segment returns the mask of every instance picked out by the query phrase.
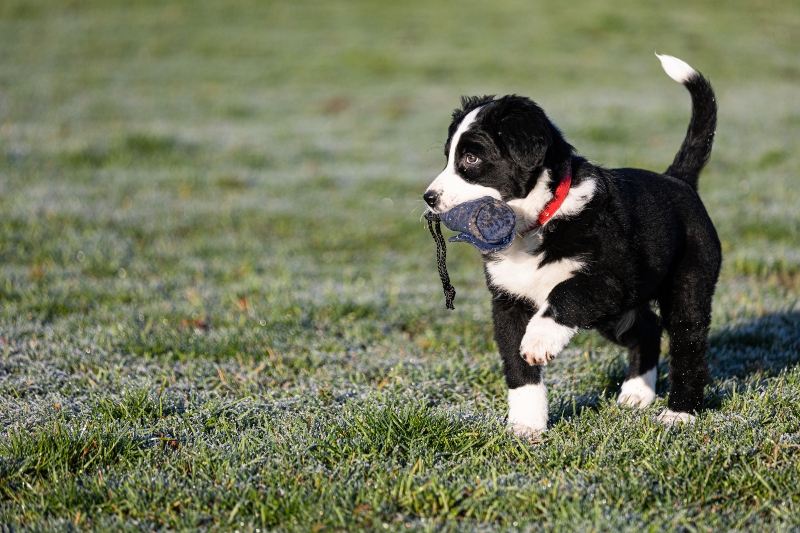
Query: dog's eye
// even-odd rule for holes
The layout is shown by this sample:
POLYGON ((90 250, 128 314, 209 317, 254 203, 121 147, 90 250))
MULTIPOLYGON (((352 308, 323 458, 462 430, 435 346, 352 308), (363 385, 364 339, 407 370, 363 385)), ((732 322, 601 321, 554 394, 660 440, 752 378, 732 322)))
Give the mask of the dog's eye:
POLYGON ((464 161, 469 165, 476 165, 481 161, 480 158, 471 153, 467 153, 464 157, 464 161))

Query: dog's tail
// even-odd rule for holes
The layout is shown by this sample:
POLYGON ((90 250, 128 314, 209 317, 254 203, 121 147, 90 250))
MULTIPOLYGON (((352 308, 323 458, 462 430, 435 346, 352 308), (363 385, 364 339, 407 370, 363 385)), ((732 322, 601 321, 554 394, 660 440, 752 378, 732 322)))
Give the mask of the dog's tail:
POLYGON ((666 170, 665 174, 681 179, 697 190, 699 174, 709 159, 716 130, 717 112, 716 99, 710 83, 705 77, 682 60, 668 55, 660 55, 656 54, 666 72, 671 78, 685 86, 690 93, 692 101, 692 117, 684 140, 670 167, 666 170))

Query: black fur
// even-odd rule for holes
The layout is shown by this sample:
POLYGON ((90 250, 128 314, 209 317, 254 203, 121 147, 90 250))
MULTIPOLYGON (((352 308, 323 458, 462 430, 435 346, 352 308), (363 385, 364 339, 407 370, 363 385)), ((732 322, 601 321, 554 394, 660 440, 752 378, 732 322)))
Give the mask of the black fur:
MULTIPOLYGON (((579 258, 585 266, 571 278, 555 286, 547 298, 546 316, 567 327, 597 329, 607 338, 630 349, 629 379, 643 374, 658 364, 662 326, 670 336, 670 392, 667 406, 674 411, 691 412, 700 409, 708 374, 706 355, 713 294, 721 263, 721 250, 716 231, 696 191, 699 174, 709 157, 716 127, 716 105, 711 85, 699 72, 683 83, 692 95, 693 113, 685 140, 665 175, 639 169, 603 169, 578 156, 538 105, 526 98, 514 95, 495 99, 491 96, 462 98, 462 107, 454 112, 445 152, 448 156, 452 138, 466 114, 483 105, 471 127, 462 134, 457 146, 455 170, 466 182, 496 189, 505 201, 526 197, 546 169, 557 178, 571 166, 573 189, 589 178, 597 184, 593 198, 579 213, 569 218, 554 218, 544 226, 542 246, 534 253, 542 254, 542 265, 566 258, 579 258), (632 310, 636 314, 627 331, 619 332, 619 325, 632 310), (481 158, 474 167, 460 163, 467 153, 481 158), (651 310, 651 302, 658 302, 660 318, 651 310)), ((519 295, 509 294, 494 284, 487 272, 487 284, 492 296, 495 336, 503 360, 506 381, 510 389, 541 382, 540 366, 527 364, 520 354, 520 346, 527 324, 537 310, 534 303, 519 295)), ((555 190, 558 178, 551 181, 551 191, 555 190)))
POLYGON ((502 294, 496 294, 492 301, 493 318, 495 337, 500 352, 503 359, 503 366, 506 382, 509 389, 514 389, 529 384, 535 384, 541 382, 541 367, 537 365, 530 365, 520 356, 519 347, 527 325, 534 313, 535 307, 522 300, 502 294))
POLYGON ((708 160, 716 131, 716 118, 717 112, 715 96, 710 84, 701 75, 697 74, 688 79, 684 84, 689 90, 692 95, 693 104, 692 117, 684 140, 670 167, 666 170, 665 174, 677 177, 687 182, 696 190, 700 172, 708 160))

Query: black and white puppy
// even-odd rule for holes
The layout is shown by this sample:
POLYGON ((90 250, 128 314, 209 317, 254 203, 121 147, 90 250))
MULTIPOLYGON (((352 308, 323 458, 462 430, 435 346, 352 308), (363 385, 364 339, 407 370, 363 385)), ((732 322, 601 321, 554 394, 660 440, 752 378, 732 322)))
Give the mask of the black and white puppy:
POLYGON ((495 338, 500 351, 509 392, 509 423, 517 435, 532 436, 546 430, 549 414, 542 367, 559 353, 580 328, 591 328, 630 350, 629 370, 617 402, 642 409, 654 401, 662 326, 670 337, 670 390, 667 409, 658 416, 663 423, 691 422, 701 406, 708 377, 706 355, 713 296, 722 260, 718 235, 697 192, 698 176, 710 156, 716 125, 716 101, 710 84, 701 74, 682 61, 670 56, 658 56, 667 75, 686 86, 692 98, 692 116, 687 134, 671 166, 662 174, 633 168, 604 169, 579 156, 537 104, 521 96, 462 97, 462 107, 454 111, 445 149, 448 164, 423 195, 431 211, 440 214, 464 202, 487 196, 503 200, 516 212, 518 237, 509 249, 485 256, 485 277, 492 299, 495 338), (650 308, 653 301, 659 305, 660 317, 650 308))

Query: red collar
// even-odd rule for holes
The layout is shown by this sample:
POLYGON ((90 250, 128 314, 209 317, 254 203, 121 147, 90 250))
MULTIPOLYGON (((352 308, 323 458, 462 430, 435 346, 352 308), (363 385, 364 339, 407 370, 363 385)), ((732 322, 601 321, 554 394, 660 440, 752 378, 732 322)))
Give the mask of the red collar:
POLYGON ((571 164, 568 164, 566 171, 556 189, 554 197, 550 200, 539 214, 536 220, 522 232, 523 235, 540 227, 554 215, 563 203, 569 191, 572 180, 572 173, 571 164))

